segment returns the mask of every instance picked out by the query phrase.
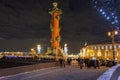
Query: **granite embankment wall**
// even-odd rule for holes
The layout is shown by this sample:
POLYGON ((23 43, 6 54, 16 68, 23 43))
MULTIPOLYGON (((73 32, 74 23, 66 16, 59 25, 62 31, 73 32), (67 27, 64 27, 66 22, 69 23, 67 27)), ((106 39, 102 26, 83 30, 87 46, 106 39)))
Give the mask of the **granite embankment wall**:
POLYGON ((4 69, 0 69, 0 77, 3 76, 13 75, 16 74, 30 71, 41 69, 45 68, 54 67, 56 66, 56 63, 55 62, 52 62, 48 63, 43 63, 31 65, 23 66, 10 68, 4 69))

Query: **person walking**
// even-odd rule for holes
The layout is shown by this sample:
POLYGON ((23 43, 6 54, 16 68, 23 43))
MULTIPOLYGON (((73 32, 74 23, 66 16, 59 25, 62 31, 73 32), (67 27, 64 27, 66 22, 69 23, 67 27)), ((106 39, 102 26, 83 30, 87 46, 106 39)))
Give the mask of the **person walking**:
POLYGON ((97 64, 97 60, 93 60, 93 65, 96 70, 97 64))
POLYGON ((78 61, 80 68, 81 70, 83 67, 83 59, 79 59, 81 58, 79 56, 78 61))
POLYGON ((63 65, 65 68, 66 64, 66 59, 64 57, 63 61, 63 65))
POLYGON ((69 66, 71 66, 72 59, 70 58, 68 58, 67 61, 69 66))
POLYGON ((99 70, 100 68, 100 60, 98 58, 97 62, 97 66, 99 70))
POLYGON ((61 58, 59 59, 60 67, 64 66, 63 65, 63 59, 61 58))

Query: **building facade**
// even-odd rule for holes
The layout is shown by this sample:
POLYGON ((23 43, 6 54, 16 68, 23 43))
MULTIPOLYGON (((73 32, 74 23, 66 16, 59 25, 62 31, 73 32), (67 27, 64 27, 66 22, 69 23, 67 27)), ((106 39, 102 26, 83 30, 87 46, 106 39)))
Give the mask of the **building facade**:
POLYGON ((85 47, 83 47, 80 51, 80 57, 84 58, 95 59, 111 60, 113 60, 113 50, 114 52, 115 60, 116 60, 120 61, 120 44, 116 43, 115 45, 114 43, 114 48, 112 44, 102 44, 88 45, 85 47))

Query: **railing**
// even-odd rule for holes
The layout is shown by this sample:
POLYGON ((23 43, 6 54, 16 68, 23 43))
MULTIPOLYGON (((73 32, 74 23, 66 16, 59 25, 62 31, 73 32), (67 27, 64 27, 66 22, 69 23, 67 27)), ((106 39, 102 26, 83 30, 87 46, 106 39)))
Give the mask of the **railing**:
POLYGON ((97 80, 119 80, 118 77, 119 79, 120 71, 120 64, 119 64, 115 66, 114 66, 109 69, 104 73, 102 73, 104 74, 100 76, 97 80))

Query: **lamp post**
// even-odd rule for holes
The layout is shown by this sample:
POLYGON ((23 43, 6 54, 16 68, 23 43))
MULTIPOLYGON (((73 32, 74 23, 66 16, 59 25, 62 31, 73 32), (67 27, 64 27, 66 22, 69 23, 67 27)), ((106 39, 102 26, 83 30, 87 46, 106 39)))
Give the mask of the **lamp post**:
POLYGON ((33 60, 36 55, 36 52, 34 48, 31 48, 31 51, 33 55, 32 54, 33 60))
POLYGON ((64 55, 67 55, 68 51, 67 44, 64 44, 64 55))
POLYGON ((41 45, 37 45, 37 53, 40 54, 41 50, 41 45))
POLYGON ((117 36, 118 32, 119 31, 113 30, 115 31, 108 32, 108 37, 109 35, 112 39, 112 44, 113 56, 113 65, 115 65, 115 51, 114 46, 115 42, 114 38, 116 34, 117 36))

